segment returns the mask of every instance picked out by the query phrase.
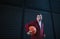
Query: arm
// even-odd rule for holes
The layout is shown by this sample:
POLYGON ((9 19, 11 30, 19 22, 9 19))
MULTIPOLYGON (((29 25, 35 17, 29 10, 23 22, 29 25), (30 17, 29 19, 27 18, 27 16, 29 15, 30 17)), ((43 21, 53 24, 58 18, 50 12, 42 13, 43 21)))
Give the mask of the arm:
POLYGON ((31 33, 31 31, 29 31, 29 24, 26 24, 25 26, 25 30, 28 35, 32 34, 31 33))
POLYGON ((28 35, 31 35, 35 33, 36 30, 35 27, 33 25, 34 25, 34 22, 31 22, 28 24, 25 25, 25 30, 28 35), (33 26, 33 27, 32 26, 33 26), (32 29, 33 28, 33 29, 32 29), (35 30, 35 31, 34 31, 35 30))
POLYGON ((29 27, 27 23, 25 26, 25 31, 28 32, 29 31, 28 27, 29 27))

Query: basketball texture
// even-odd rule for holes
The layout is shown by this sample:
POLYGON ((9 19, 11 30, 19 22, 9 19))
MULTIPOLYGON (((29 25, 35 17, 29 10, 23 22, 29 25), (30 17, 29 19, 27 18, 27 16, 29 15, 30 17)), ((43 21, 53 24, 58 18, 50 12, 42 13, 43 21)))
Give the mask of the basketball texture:
POLYGON ((30 30, 32 35, 35 34, 36 34, 36 28, 37 27, 31 26, 29 28, 29 32, 30 30))

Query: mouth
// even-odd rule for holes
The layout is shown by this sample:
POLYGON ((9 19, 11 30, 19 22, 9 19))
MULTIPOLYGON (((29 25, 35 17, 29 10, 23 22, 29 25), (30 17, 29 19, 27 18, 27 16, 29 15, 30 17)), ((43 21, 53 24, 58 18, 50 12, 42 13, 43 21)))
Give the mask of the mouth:
POLYGON ((42 19, 38 20, 41 21, 41 20, 42 19))

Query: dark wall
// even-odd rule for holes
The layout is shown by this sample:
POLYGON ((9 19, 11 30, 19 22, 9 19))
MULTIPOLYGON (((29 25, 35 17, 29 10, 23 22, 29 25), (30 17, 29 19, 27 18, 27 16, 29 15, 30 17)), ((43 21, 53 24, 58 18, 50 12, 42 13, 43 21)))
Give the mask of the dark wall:
POLYGON ((13 39, 11 38, 18 39, 19 38, 20 39, 21 34, 20 36, 21 32, 20 34, 21 30, 21 24, 22 20, 21 22, 22 18, 22 8, 9 6, 1 6, 0 9, 0 39, 2 38, 6 39, 4 38, 9 39, 9 38, 13 39))
POLYGON ((59 22, 60 18, 60 14, 53 14, 54 23, 54 27, 56 36, 56 39, 60 39, 60 20, 59 22))
POLYGON ((35 20, 36 16, 36 14, 37 14, 41 13, 43 16, 43 20, 45 27, 44 28, 46 35, 47 35, 45 39, 59 39, 60 37, 60 30, 59 32, 60 26, 59 28, 60 24, 59 21, 60 23, 59 18, 60 20, 60 0, 0 0, 0 39, 3 39, 1 38, 6 39, 4 38, 9 39, 9 38, 12 39, 29 39, 29 38, 26 34, 24 30, 24 28, 25 24, 31 21, 35 20))

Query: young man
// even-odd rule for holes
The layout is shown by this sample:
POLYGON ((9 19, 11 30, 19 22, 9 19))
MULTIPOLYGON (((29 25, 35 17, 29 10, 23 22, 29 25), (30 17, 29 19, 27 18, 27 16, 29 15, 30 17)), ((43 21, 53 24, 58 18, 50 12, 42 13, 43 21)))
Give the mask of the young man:
POLYGON ((44 34, 44 24, 42 23, 42 15, 41 14, 40 15, 37 15, 36 20, 35 21, 33 21, 25 25, 25 30, 26 30, 26 32, 28 35, 31 35, 31 39, 43 39, 45 37, 45 34, 44 34), (32 29, 30 28, 31 30, 29 30, 29 28, 30 26, 34 26, 34 28, 32 29), (33 31, 35 31, 33 32, 33 31), (35 32, 35 33, 34 33, 35 32))

